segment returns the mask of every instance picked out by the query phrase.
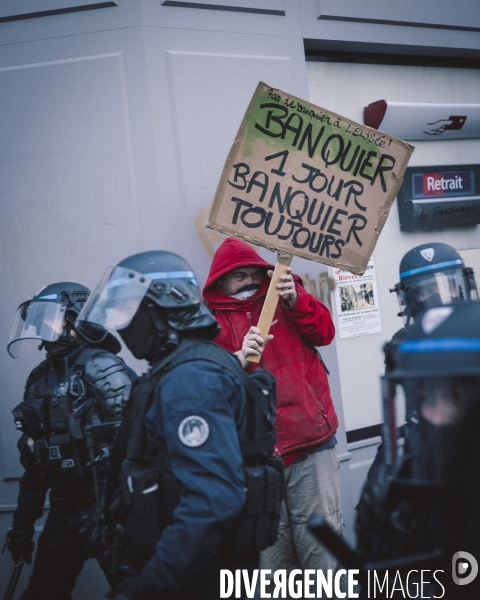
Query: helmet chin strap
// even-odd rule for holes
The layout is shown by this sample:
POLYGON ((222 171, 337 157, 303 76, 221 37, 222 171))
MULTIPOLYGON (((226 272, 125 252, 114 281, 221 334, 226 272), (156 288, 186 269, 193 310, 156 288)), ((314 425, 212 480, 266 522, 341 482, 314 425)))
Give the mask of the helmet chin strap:
POLYGON ((161 346, 159 349, 164 355, 173 351, 179 345, 179 336, 177 331, 168 325, 168 321, 153 304, 147 303, 147 309, 154 324, 158 332, 158 336, 161 346))

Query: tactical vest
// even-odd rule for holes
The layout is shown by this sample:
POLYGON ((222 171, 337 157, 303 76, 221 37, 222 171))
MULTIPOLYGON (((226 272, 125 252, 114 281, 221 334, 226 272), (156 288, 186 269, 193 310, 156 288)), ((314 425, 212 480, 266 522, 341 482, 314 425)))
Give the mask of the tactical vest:
POLYGON ((111 465, 107 483, 107 508, 110 499, 110 515, 125 528, 120 544, 124 546, 122 555, 129 564, 119 568, 141 568, 142 564, 134 564, 135 549, 141 550, 144 564, 154 553, 156 545, 163 531, 171 521, 181 493, 181 485, 172 471, 165 444, 157 440, 153 441, 148 437, 145 425, 145 416, 154 401, 155 390, 160 379, 177 365, 196 360, 206 360, 222 366, 238 378, 247 391, 246 426, 239 441, 243 459, 247 496, 242 516, 232 530, 227 534, 226 547, 235 554, 242 555, 258 552, 275 542, 277 535, 283 487, 283 461, 272 456, 275 442, 274 426, 275 416, 275 380, 266 370, 258 369, 251 375, 247 375, 235 359, 214 342, 189 338, 184 340, 176 350, 135 383, 130 401, 112 450, 111 465))
MULTIPOLYGON (((67 477, 84 477, 88 472, 87 466, 94 453, 102 452, 101 447, 108 449, 109 440, 107 435, 90 442, 85 439, 86 429, 99 425, 100 421, 92 394, 88 393, 84 373, 87 362, 100 350, 87 346, 79 351, 72 364, 65 361, 65 372, 57 377, 57 381, 52 381, 54 371, 46 360, 33 370, 28 379, 23 401, 12 410, 17 429, 23 432, 18 444, 21 462, 26 470, 33 470, 39 475, 57 481, 67 477), (93 450, 95 444, 100 447, 93 450)), ((112 431, 119 427, 117 423, 109 427, 112 431)))

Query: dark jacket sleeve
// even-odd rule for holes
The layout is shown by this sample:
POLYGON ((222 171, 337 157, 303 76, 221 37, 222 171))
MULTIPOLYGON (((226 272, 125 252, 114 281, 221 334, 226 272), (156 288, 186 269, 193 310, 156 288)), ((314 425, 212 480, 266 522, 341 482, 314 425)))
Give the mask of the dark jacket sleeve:
POLYGON ((35 521, 40 518, 43 514, 46 493, 48 488, 45 484, 44 480, 34 473, 26 471, 23 475, 20 481, 20 489, 18 497, 17 506, 13 516, 13 529, 29 529, 33 528, 35 521))
POLYGON ((173 521, 164 531, 156 547, 156 554, 147 564, 137 579, 136 584, 140 596, 154 593, 161 597, 163 591, 173 592, 207 568, 209 562, 218 551, 228 528, 241 513, 245 500, 245 489, 241 455, 237 433, 237 425, 244 418, 245 402, 245 392, 233 375, 211 362, 198 360, 186 363, 175 368, 162 379, 157 387, 154 404, 146 415, 147 427, 151 435, 157 435, 165 439, 173 472, 183 485, 180 501, 174 513, 173 521), (188 446, 182 438, 182 424, 188 423, 191 416, 202 420, 208 425, 208 435, 200 445, 188 446))
MULTIPOLYGON (((19 487, 20 487, 17 502, 17 507, 14 512, 12 528, 17 529, 29 529, 33 528, 35 521, 43 515, 46 494, 48 490, 48 485, 43 478, 39 476, 35 469, 27 469, 20 480, 19 487)), ((27 380, 24 392, 23 401, 28 402, 33 399, 32 392, 32 386, 43 378, 46 371, 46 361, 42 361, 30 374, 27 380)), ((22 442, 28 437, 25 433, 20 439, 18 444, 20 450, 22 442)))
POLYGON ((322 346, 329 345, 332 341, 335 335, 335 329, 331 315, 329 310, 322 302, 306 291, 298 277, 295 275, 297 294, 297 298, 290 308, 286 303, 282 304, 282 309, 288 321, 292 323, 306 343, 316 346, 322 346))

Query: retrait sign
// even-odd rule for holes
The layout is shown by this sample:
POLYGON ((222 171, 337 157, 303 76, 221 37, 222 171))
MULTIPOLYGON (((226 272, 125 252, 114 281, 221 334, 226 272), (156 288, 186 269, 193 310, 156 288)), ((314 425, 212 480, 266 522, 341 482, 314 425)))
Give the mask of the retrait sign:
POLYGON ((398 193, 398 206, 401 229, 407 231, 453 227, 470 225, 480 223, 480 165, 447 165, 445 166, 434 166, 412 167, 406 169, 404 182, 398 193))

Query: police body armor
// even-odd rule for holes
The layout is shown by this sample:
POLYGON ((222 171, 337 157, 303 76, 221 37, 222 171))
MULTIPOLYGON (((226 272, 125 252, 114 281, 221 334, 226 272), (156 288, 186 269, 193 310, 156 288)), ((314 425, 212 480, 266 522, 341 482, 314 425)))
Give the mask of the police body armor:
POLYGON ((133 393, 112 452, 111 467, 107 483, 107 509, 110 498, 110 514, 117 523, 122 523, 123 528, 116 559, 117 569, 139 571, 155 552, 155 547, 163 531, 171 521, 181 493, 181 484, 171 469, 166 447, 158 440, 149 439, 143 419, 153 402, 155 390, 161 377, 176 366, 190 360, 208 360, 225 367, 240 379, 247 392, 246 427, 239 439, 243 459, 247 497, 241 518, 227 535, 226 544, 237 555, 246 555, 257 552, 273 544, 277 536, 283 487, 283 460, 272 456, 275 442, 274 426, 275 414, 275 380, 266 370, 258 369, 251 375, 247 375, 236 361, 224 350, 213 342, 195 339, 185 339, 173 353, 136 382, 133 393))
POLYGON ((59 483, 66 477, 86 477, 92 457, 91 448, 96 456, 107 456, 112 437, 118 426, 123 407, 128 399, 131 387, 131 380, 128 376, 124 362, 113 353, 85 345, 79 348, 70 365, 67 356, 64 360, 65 367, 62 374, 53 368, 46 359, 33 370, 27 381, 24 399, 13 411, 16 426, 23 434, 18 443, 22 465, 28 470, 59 483), (112 424, 96 436, 91 433, 105 421, 112 424), (89 432, 93 442, 89 443, 89 432))

